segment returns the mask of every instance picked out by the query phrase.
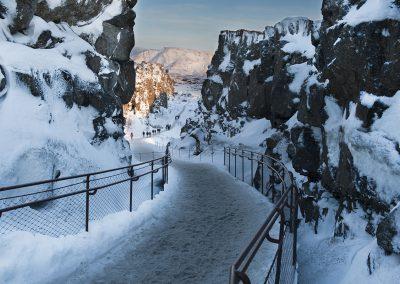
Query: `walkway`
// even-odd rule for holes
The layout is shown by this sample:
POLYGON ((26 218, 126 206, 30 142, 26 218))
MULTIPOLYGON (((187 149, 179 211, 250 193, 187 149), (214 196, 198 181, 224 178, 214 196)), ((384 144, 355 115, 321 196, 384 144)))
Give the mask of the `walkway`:
POLYGON ((79 271, 67 280, 68 283, 228 283, 229 268, 264 220, 271 208, 271 204, 257 192, 243 183, 236 181, 227 173, 210 165, 175 161, 171 170, 169 189, 173 194, 168 195, 168 206, 161 208, 154 220, 145 223, 140 229, 125 237, 108 253, 94 263, 84 263, 79 271))

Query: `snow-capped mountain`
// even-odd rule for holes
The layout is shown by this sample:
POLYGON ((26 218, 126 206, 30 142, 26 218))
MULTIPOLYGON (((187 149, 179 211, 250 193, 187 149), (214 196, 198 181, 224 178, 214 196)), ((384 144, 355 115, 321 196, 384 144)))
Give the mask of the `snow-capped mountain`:
POLYGON ((167 47, 160 50, 150 49, 146 50, 140 49, 134 49, 131 55, 134 61, 138 63, 142 62, 142 61, 150 63, 157 63, 163 65, 169 72, 172 76, 193 76, 202 78, 206 76, 207 69, 212 57, 212 53, 203 51, 180 48, 167 47))

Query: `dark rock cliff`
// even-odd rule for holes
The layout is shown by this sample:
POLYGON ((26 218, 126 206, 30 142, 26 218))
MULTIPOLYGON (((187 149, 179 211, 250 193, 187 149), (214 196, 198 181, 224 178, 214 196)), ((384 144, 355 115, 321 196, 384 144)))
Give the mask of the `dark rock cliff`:
MULTIPOLYGON (((288 18, 273 27, 267 27, 264 32, 238 31, 223 31, 220 36, 218 49, 214 56, 202 91, 204 107, 198 108, 201 119, 189 121, 182 132, 190 134, 202 132, 205 140, 210 142, 214 133, 222 131, 230 137, 241 131, 239 126, 232 130, 232 122, 250 117, 254 119, 267 118, 276 130, 272 137, 266 137, 267 145, 273 145, 268 151, 289 158, 289 162, 295 170, 307 200, 313 200, 311 207, 303 203, 302 211, 309 221, 318 223, 322 210, 318 205, 322 192, 327 191, 336 198, 339 204, 337 218, 339 227, 348 228, 347 224, 341 224, 340 215, 344 212, 350 212, 361 206, 368 214, 368 232, 375 234, 375 225, 400 199, 399 190, 400 136, 395 125, 400 95, 400 13, 398 0, 388 4, 384 1, 378 5, 388 5, 379 8, 381 12, 375 15, 373 11, 366 12, 365 0, 341 1, 324 0, 322 7, 323 22, 314 22, 305 18, 288 18), (308 191, 310 185, 318 185, 319 191, 308 191)), ((397 231, 388 225, 396 223, 393 218, 381 225, 378 236, 386 236, 384 248, 390 252, 397 251, 398 245, 387 245, 387 234, 382 233, 385 227, 396 236, 397 231)))

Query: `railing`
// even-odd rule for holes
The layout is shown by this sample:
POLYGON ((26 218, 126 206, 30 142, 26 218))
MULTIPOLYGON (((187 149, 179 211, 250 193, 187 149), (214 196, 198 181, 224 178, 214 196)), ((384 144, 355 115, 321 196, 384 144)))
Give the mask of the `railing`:
POLYGON ((224 148, 224 165, 228 167, 230 173, 245 182, 255 187, 263 194, 271 198, 274 203, 274 208, 248 245, 231 268, 230 284, 243 283, 294 283, 296 277, 297 253, 297 241, 298 191, 292 175, 281 161, 274 157, 264 154, 257 153, 243 149, 231 148, 224 148), (269 252, 271 249, 271 244, 276 244, 276 249, 271 256, 269 252), (257 266, 252 270, 251 265, 257 266), (256 259, 258 255, 261 255, 260 259, 256 259))
POLYGON ((168 151, 162 157, 132 165, 108 170, 61 178, 5 187, 0 187, 0 235, 14 231, 28 231, 56 237, 78 233, 84 230, 89 231, 90 222, 101 219, 107 215, 125 210, 134 211, 143 202, 154 198, 154 196, 164 189, 164 184, 168 182, 168 167, 171 162, 171 157, 168 151))

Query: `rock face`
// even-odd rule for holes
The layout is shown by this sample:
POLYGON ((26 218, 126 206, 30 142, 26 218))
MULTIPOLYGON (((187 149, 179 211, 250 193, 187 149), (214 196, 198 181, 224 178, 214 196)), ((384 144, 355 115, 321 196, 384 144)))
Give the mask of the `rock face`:
POLYGON ((161 107, 167 107, 167 97, 171 95, 175 92, 174 87, 174 82, 161 64, 150 63, 142 62, 136 66, 136 88, 134 97, 124 108, 126 113, 132 111, 139 117, 146 117, 156 106, 161 107))
POLYGON ((240 30, 235 32, 223 31, 220 35, 218 49, 215 54, 208 72, 208 77, 203 86, 202 92, 204 104, 209 111, 214 107, 226 110, 232 118, 246 115, 257 118, 267 118, 275 125, 280 125, 289 119, 297 110, 299 102, 299 93, 302 82, 311 70, 311 65, 307 64, 314 57, 315 49, 311 42, 311 38, 317 24, 306 18, 288 18, 272 27, 268 27, 262 32, 240 30))
MULTIPOLYGON (((23 0, 7 1, 0 0, 1 27, 0 46, 0 93, 2 108, 0 115, 3 122, 9 123, 0 125, 0 131, 5 135, 13 128, 23 129, 22 122, 12 118, 7 110, 15 107, 16 93, 27 94, 26 104, 31 103, 31 109, 23 116, 38 128, 64 128, 63 132, 72 134, 65 137, 57 136, 57 131, 53 131, 54 136, 42 130, 35 129, 44 135, 35 134, 37 141, 33 139, 31 145, 25 145, 24 140, 19 139, 20 146, 12 153, 5 153, 12 143, 13 135, 8 135, 10 141, 2 141, 2 149, 0 177, 4 183, 15 174, 15 167, 21 167, 19 157, 26 155, 33 149, 44 149, 57 152, 50 144, 63 145, 66 157, 60 157, 53 163, 58 164, 73 154, 81 158, 87 167, 107 167, 129 161, 129 155, 125 151, 127 144, 123 139, 124 131, 123 105, 131 101, 134 92, 135 80, 135 67, 129 56, 135 42, 133 32, 135 13, 132 9, 137 2, 132 0, 60 1, 27 1, 23 0), (99 158, 103 155, 94 154, 102 149, 104 156, 113 153, 108 165, 99 158), (38 106, 45 109, 41 111, 35 110, 38 106), (86 145, 84 150, 79 143, 86 145)), ((44 173, 32 174, 29 179, 49 178, 44 173)), ((82 171, 78 164, 71 163, 69 171, 74 171, 73 166, 82 171)))
MULTIPOLYGON (((358 207, 375 214, 386 214, 399 198, 400 131, 393 121, 398 121, 397 111, 400 107, 400 46, 398 42, 400 35, 400 10, 397 1, 382 1, 378 2, 366 0, 342 1, 323 0, 322 8, 323 22, 314 22, 305 18, 288 18, 273 27, 267 27, 264 32, 240 31, 225 31, 221 33, 218 47, 208 71, 208 77, 203 86, 203 105, 199 110, 202 119, 189 121, 183 132, 190 134, 201 132, 207 142, 215 132, 225 132, 229 137, 240 131, 229 126, 232 121, 239 121, 247 117, 255 119, 265 118, 270 120, 274 131, 268 131, 280 140, 271 151, 289 159, 297 174, 307 198, 314 198, 313 219, 317 223, 321 215, 318 203, 322 191, 327 191, 339 201, 340 212, 351 211, 358 207), (316 184, 321 190, 316 196, 306 188, 316 184)), ((390 227, 381 225, 381 232, 390 227)))
POLYGON ((384 249, 388 254, 395 253, 400 254, 400 236, 399 232, 400 224, 400 212, 398 208, 396 208, 378 224, 376 235, 377 239, 378 245, 384 249))

